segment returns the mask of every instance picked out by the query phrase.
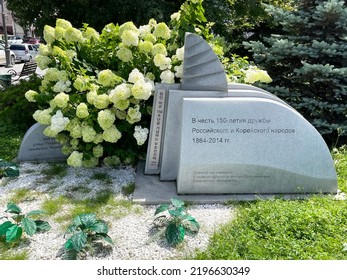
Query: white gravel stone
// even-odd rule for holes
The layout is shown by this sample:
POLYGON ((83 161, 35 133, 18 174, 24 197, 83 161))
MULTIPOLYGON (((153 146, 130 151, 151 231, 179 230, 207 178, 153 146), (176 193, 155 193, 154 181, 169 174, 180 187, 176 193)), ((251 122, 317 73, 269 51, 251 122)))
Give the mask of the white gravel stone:
MULTIPOLYGON (((200 223, 200 229, 198 235, 194 237, 186 236, 184 242, 175 248, 169 246, 165 239, 155 240, 149 243, 152 230, 152 221, 156 206, 133 206, 131 213, 120 219, 109 217, 97 217, 104 219, 109 225, 109 234, 114 242, 113 247, 103 242, 93 255, 87 254, 85 259, 98 259, 147 260, 183 259, 193 255, 196 249, 203 250, 207 247, 210 237, 219 227, 232 219, 234 212, 230 206, 214 204, 212 205, 196 205, 188 207, 188 212, 200 223)), ((49 164, 38 164, 26 163, 20 165, 20 176, 12 179, 4 178, 0 180, 0 215, 1 217, 14 191, 22 188, 26 188, 34 191, 30 198, 18 204, 25 213, 32 210, 40 209, 43 202, 46 198, 64 195, 79 199, 90 198, 103 191, 111 192, 123 199, 131 199, 131 197, 124 197, 121 193, 122 188, 135 181, 136 169, 128 167, 118 169, 105 167, 90 169, 76 169, 68 167, 65 177, 44 175, 41 171, 49 169, 49 164), (106 173, 108 180, 105 184, 102 180, 93 179, 95 173, 106 173)), ((57 254, 65 242, 64 235, 64 225, 56 223, 53 216, 43 216, 42 219, 48 221, 52 227, 50 231, 25 238, 19 247, 13 250, 29 250, 29 259, 36 260, 50 260, 61 259, 57 254)), ((63 208, 59 215, 68 210, 63 208)))

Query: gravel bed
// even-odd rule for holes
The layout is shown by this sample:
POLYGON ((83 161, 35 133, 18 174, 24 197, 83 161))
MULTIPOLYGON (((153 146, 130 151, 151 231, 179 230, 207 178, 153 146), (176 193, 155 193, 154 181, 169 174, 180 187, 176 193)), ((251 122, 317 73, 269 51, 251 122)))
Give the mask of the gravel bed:
MULTIPOLYGON (((186 236, 184 242, 175 248, 169 246, 165 240, 161 239, 148 242, 153 233, 152 224, 153 215, 157 206, 151 206, 133 205, 130 211, 122 218, 110 216, 100 217, 109 223, 109 234, 114 242, 113 247, 105 243, 99 243, 92 254, 85 254, 84 259, 97 259, 148 260, 183 259, 193 255, 196 249, 203 250, 207 247, 210 236, 221 226, 232 219, 234 212, 232 207, 219 204, 199 205, 190 206, 188 212, 200 223, 200 230, 197 236, 193 237, 186 236)), ((26 188, 32 190, 29 198, 19 204, 24 213, 33 210, 40 209, 44 199, 65 195, 77 199, 92 198, 105 191, 114 193, 117 199, 132 199, 121 194, 122 188, 134 182, 136 173, 135 168, 127 167, 117 169, 104 167, 92 169, 77 169, 66 167, 62 175, 53 176, 43 170, 48 170, 53 166, 48 164, 36 164, 26 163, 20 165, 20 176, 13 179, 4 178, 0 180, 0 210, 1 216, 15 190, 26 188)), ((55 220, 56 215, 61 215, 70 209, 63 209, 54 216, 43 216, 42 219, 48 221, 52 227, 50 231, 25 238, 15 250, 20 251, 25 250, 29 251, 29 259, 36 260, 51 260, 60 259, 59 252, 65 242, 64 235, 64 225, 58 224, 55 220)))

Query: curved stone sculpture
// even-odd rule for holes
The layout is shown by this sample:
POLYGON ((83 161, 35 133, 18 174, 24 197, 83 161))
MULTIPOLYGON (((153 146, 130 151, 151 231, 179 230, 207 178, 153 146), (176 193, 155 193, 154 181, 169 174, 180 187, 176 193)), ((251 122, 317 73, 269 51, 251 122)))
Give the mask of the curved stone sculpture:
POLYGON ((207 42, 197 35, 190 33, 186 33, 185 42, 182 87, 183 90, 193 90, 206 91, 211 90, 216 91, 227 92, 228 86, 224 69, 219 59, 207 42))

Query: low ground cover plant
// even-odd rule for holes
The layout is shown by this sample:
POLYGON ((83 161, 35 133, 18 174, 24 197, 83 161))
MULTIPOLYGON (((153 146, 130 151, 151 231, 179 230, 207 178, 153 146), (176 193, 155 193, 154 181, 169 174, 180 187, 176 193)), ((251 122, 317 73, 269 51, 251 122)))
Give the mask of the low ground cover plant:
POLYGON ((96 218, 96 214, 90 213, 88 214, 81 214, 75 217, 72 222, 68 227, 66 231, 65 235, 70 235, 64 245, 62 257, 64 259, 74 260, 79 258, 84 250, 85 251, 92 250, 93 245, 96 241, 103 240, 112 245, 114 244, 111 238, 108 234, 108 227, 105 221, 96 218))
POLYGON ((200 225, 195 219, 195 218, 188 214, 184 202, 180 200, 176 199, 172 199, 170 204, 162 204, 156 209, 155 213, 155 217, 153 223, 154 226, 158 231, 156 235, 154 235, 159 237, 164 236, 167 241, 171 246, 175 246, 183 242, 184 238, 186 234, 193 236, 197 235, 199 231, 200 225))
MULTIPOLYGON (((31 211, 26 214, 23 214, 21 208, 16 204, 11 202, 7 204, 6 213, 13 214, 12 219, 14 222, 8 220, 0 225, 0 237, 4 238, 5 242, 13 242, 18 240, 22 235, 24 230, 27 235, 31 236, 39 232, 44 232, 50 230, 51 226, 48 222, 41 220, 36 220, 32 219, 32 216, 40 215, 45 213, 40 210, 35 210, 31 211)), ((9 219, 7 216, 1 218, 9 219)))

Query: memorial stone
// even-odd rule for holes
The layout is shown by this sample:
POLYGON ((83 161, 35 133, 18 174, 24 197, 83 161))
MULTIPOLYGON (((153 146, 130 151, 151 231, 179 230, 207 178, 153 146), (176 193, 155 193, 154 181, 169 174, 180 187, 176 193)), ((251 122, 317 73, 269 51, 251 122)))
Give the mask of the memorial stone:
POLYGON ((43 134, 44 126, 38 123, 36 123, 27 131, 22 140, 17 159, 20 162, 46 162, 65 161, 68 157, 61 152, 62 145, 57 142, 55 138, 48 137, 43 134))
POLYGON ((219 195, 224 194, 294 194, 317 193, 333 193, 337 191, 337 179, 333 161, 330 152, 318 131, 294 109, 275 95, 254 86, 241 84, 227 84, 226 77, 222 65, 207 43, 197 35, 187 34, 185 43, 184 66, 182 85, 167 86, 157 85, 153 111, 156 115, 152 117, 148 150, 146 163, 145 174, 157 174, 161 181, 176 181, 177 193, 182 195, 197 194, 219 195), (157 121, 158 113, 160 117, 158 122, 153 122, 153 118, 157 121), (165 105, 159 104, 161 98, 165 105))

